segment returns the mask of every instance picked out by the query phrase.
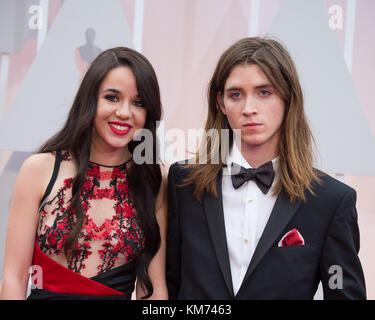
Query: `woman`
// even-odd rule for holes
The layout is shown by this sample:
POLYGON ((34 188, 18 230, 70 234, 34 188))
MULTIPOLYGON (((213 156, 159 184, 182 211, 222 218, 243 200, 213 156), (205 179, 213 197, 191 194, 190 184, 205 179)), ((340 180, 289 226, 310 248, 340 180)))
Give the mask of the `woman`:
POLYGON ((130 299, 137 278, 136 297, 142 298, 167 299, 167 293, 164 274, 165 266, 165 185, 160 165, 156 163, 156 121, 161 119, 161 106, 158 82, 152 66, 144 56, 128 48, 120 47, 107 50, 96 58, 83 79, 64 127, 41 147, 38 153, 31 156, 24 163, 19 173, 11 203, 8 225, 1 299, 25 299, 30 267, 32 265, 32 280, 39 288, 33 289, 28 299, 130 299), (131 156, 138 143, 133 140, 136 130, 149 129, 153 137, 153 164, 141 163, 131 156))

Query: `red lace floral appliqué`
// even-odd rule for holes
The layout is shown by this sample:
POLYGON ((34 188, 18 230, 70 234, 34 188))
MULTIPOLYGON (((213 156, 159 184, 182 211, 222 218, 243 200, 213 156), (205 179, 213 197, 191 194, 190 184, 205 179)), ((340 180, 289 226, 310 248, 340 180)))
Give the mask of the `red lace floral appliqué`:
MULTIPOLYGON (((129 262, 139 257, 143 250, 145 238, 136 218, 135 207, 130 198, 127 181, 127 165, 104 169, 99 165, 90 162, 87 172, 85 181, 81 195, 81 204, 85 215, 84 223, 68 263, 68 268, 79 273, 86 268, 86 261, 92 253, 98 255, 100 263, 97 267, 98 274, 105 272, 113 268, 121 255, 123 260, 129 262), (98 201, 102 199, 110 200, 113 205, 112 210, 100 225, 96 224, 94 217, 90 216, 93 200, 98 201), (100 249, 95 250, 91 247, 93 242, 100 243, 100 249)), ((72 222, 75 218, 74 210, 71 210, 71 199, 67 199, 71 192, 73 179, 69 178, 64 180, 63 185, 52 199, 44 203, 40 209, 40 221, 37 239, 41 250, 48 255, 60 255, 64 250, 64 244, 71 229, 72 222), (52 224, 48 225, 45 223, 46 217, 54 217, 52 224)), ((63 160, 70 160, 66 156, 63 160)))

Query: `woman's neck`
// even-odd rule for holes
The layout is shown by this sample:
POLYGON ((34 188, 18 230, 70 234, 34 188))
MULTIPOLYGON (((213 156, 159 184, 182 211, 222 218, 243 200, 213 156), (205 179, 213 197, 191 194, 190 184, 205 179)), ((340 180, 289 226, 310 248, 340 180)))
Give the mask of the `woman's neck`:
POLYGON ((100 148, 99 148, 93 144, 91 147, 90 156, 90 161, 100 164, 108 166, 116 166, 122 164, 127 161, 131 158, 131 154, 128 149, 128 147, 121 148, 110 150, 104 150, 100 148))

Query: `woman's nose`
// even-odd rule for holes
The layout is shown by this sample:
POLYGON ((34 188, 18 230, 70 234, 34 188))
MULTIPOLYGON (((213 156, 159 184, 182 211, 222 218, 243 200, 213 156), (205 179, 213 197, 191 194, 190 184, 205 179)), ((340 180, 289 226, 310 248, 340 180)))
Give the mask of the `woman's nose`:
POLYGON ((116 116, 120 117, 118 118, 122 118, 126 119, 130 117, 131 113, 131 109, 130 102, 128 101, 124 101, 119 107, 116 111, 116 116))

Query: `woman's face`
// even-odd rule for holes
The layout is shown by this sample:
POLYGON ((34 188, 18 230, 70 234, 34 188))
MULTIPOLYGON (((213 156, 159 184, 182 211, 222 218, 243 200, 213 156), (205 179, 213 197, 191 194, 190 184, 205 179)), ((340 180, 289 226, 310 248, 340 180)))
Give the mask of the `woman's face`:
POLYGON ((94 121, 93 138, 93 142, 96 148, 108 152, 113 152, 117 149, 124 149, 132 139, 136 131, 143 128, 145 124, 147 113, 142 100, 139 96, 135 76, 131 68, 127 66, 121 66, 110 70, 99 87, 97 107, 94 121))

